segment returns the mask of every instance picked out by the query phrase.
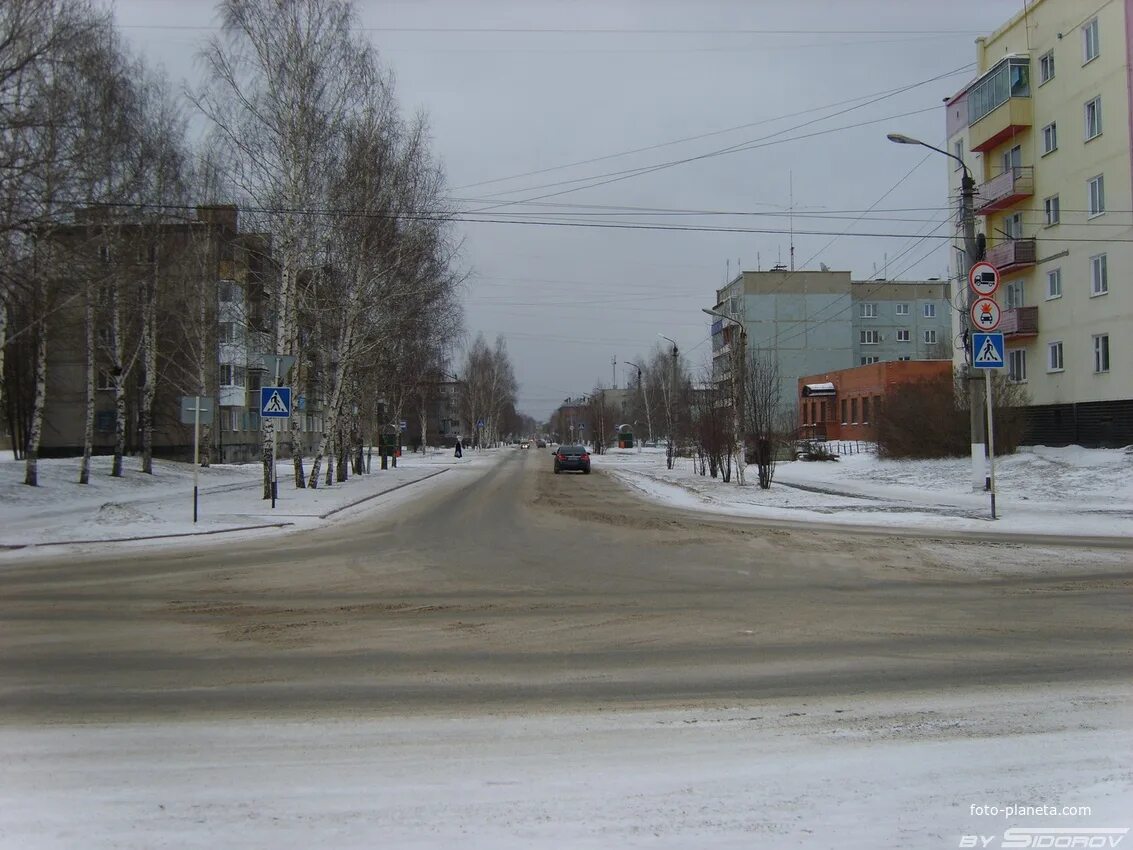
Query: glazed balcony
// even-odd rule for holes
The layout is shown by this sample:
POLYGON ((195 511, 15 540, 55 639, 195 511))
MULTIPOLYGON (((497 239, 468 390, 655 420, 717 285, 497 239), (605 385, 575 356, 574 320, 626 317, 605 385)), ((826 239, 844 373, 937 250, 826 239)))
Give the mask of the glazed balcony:
POLYGON ((1033 109, 1029 81, 1029 57, 1006 57, 970 88, 968 94, 970 151, 985 152, 1016 136, 1033 125, 1033 109))
POLYGON ((985 260, 996 267, 1002 276, 1032 266, 1036 263, 1037 251, 1036 241, 1033 237, 1007 240, 987 250, 985 260))
POLYGON ((1006 209, 1018 202, 1032 196, 1034 191, 1033 168, 1028 166, 1018 166, 1006 170, 996 177, 980 185, 977 191, 976 202, 976 212, 980 215, 986 215, 1006 209))
POLYGON ((1010 308, 1003 310, 999 331, 1009 338, 1020 339, 1038 336, 1038 306, 1010 308))

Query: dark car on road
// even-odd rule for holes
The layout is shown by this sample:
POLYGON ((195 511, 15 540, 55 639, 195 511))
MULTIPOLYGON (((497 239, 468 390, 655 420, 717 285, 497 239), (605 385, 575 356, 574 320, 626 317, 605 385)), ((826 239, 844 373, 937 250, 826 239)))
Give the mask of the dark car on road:
POLYGON ((585 447, 580 445, 560 445, 554 453, 554 471, 557 475, 561 470, 573 470, 589 474, 591 469, 589 453, 585 447))

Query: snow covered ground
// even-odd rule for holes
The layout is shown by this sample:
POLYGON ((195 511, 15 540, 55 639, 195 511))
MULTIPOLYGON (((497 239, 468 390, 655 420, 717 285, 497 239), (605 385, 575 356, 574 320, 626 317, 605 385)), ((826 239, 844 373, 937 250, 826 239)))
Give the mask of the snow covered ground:
POLYGON ((729 514, 830 523, 860 524, 1024 534, 1103 536, 1133 536, 1133 451, 1070 447, 1062 448, 1035 447, 997 460, 997 521, 991 522, 988 495, 969 490, 970 464, 966 458, 926 461, 887 461, 868 453, 845 456, 836 462, 787 462, 778 464, 772 489, 763 492, 756 485, 756 469, 748 467, 746 487, 695 474, 690 459, 679 458, 673 470, 665 469, 664 450, 616 450, 592 458, 595 468, 604 468, 648 496, 673 505, 729 514))
POLYGON ((984 690, 963 694, 929 694, 882 701, 849 698, 819 703, 776 700, 726 709, 589 713, 465 718, 343 719, 303 722, 253 721, 0 728, 0 847, 25 850, 268 847, 281 850, 313 848, 610 848, 957 848, 967 835, 990 837, 987 846, 999 848, 1007 828, 1112 829, 1120 844, 1017 844, 1013 846, 1128 846, 1120 831, 1133 827, 1133 738, 1127 709, 1133 688, 1097 690, 984 690), (1006 806, 1055 806, 1060 814, 1004 814, 1006 806), (1062 814, 1066 806, 1089 807, 1089 814, 1062 814))
POLYGON ((216 465, 200 470, 198 522, 193 524, 192 469, 189 464, 155 460, 153 475, 142 474, 139 458, 126 458, 123 478, 110 477, 111 457, 93 457, 90 484, 77 485, 79 459, 39 460, 39 487, 23 485, 24 464, 8 458, 0 461, 0 553, 17 549, 26 552, 46 543, 111 541, 129 539, 169 540, 171 536, 225 533, 225 539, 319 525, 353 505, 413 484, 415 492, 443 481, 446 470, 481 471, 498 459, 496 451, 468 452, 458 461, 450 451, 437 451, 426 456, 403 454, 396 469, 380 470, 378 457, 373 457, 371 474, 350 477, 346 482, 325 487, 325 477, 316 490, 294 488, 291 462, 278 464, 278 497, 275 509, 262 496, 262 467, 256 464, 216 465))

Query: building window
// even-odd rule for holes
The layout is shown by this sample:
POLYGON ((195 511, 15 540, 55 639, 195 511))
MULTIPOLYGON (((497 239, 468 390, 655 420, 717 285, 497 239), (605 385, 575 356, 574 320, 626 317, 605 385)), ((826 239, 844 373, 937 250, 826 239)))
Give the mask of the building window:
POLYGON ((1059 267, 1046 272, 1048 294, 1046 298, 1051 299, 1060 298, 1062 294, 1061 271, 1059 267))
POLYGON ((1055 77, 1055 61, 1052 49, 1039 58, 1040 86, 1055 77))
POLYGON ((863 424, 868 424, 870 420, 870 401, 868 397, 863 397, 861 401, 861 408, 862 416, 861 420, 863 424))
POLYGON ((905 303, 900 303, 896 305, 896 309, 895 313, 899 316, 905 316, 909 315, 909 304, 905 303))
POLYGON ((1088 217, 1094 217, 1103 214, 1105 210, 1104 175, 1099 175, 1088 180, 1088 217))
POLYGON ((236 301, 237 286, 232 280, 220 280, 218 287, 218 297, 220 302, 225 303, 231 303, 236 301))
POLYGON ((96 390, 111 390, 115 389, 115 383, 112 375, 109 370, 103 369, 98 369, 96 377, 96 390))
POLYGON ((225 344, 242 344, 244 341, 244 331, 243 326, 238 323, 226 322, 221 322, 218 327, 218 334, 219 342, 225 344))
POLYGON ((1085 104, 1084 120, 1085 124, 1085 140, 1088 141, 1099 136, 1102 132, 1102 124, 1101 97, 1099 96, 1090 101, 1085 104))
POLYGON ((850 400, 851 417, 851 421, 854 425, 858 423, 858 398, 854 398, 850 400))
POLYGON ((98 247, 98 257, 101 262, 108 263, 112 260, 111 250, 108 245, 103 244, 98 247))
POLYGON ((1017 145, 1002 154, 1003 172, 1013 171, 1021 167, 1022 161, 1021 145, 1017 145))
POLYGON ((923 331, 923 337, 925 344, 937 344, 937 331, 934 329, 927 329, 923 331))
POLYGON ((1044 199, 1044 208, 1046 225, 1051 226, 1059 223, 1060 219, 1060 204, 1058 194, 1044 199))
POLYGON ((860 365, 869 365, 880 362, 880 356, 862 356, 860 359, 860 365))
POLYGON ((1023 234, 1023 220, 1022 213, 1015 213, 1004 218, 1002 229, 1007 238, 1013 240, 1022 238, 1023 234))
POLYGON ((247 413, 248 430, 260 430, 262 424, 259 410, 251 409, 247 413))
POLYGON ((137 251, 136 256, 138 264, 147 263, 151 264, 156 262, 157 254, 156 245, 142 243, 137 246, 137 251))
POLYGON ((221 364, 219 368, 219 382, 221 386, 231 386, 244 387, 246 383, 246 371, 245 367, 231 364, 221 364))
POLYGON ((116 427, 116 415, 114 411, 100 411, 95 414, 95 430, 102 433, 113 432, 116 427))
POLYGON ((1091 274, 1091 296, 1096 296, 1108 294, 1107 255, 1103 253, 1090 258, 1091 274))
POLYGON ((1052 122, 1044 127, 1042 131, 1043 145, 1043 156, 1056 150, 1058 146, 1056 122, 1052 122))
POLYGON ((860 344, 878 344, 880 341, 880 335, 878 330, 862 330, 860 333, 860 344))
POLYGON ((1026 351, 1023 349, 1015 349, 1008 352, 1008 380, 1012 382, 1019 383, 1026 381, 1026 351))
POLYGON ((1009 309, 1024 307, 1024 293, 1025 283, 1022 279, 1010 283, 1005 287, 1006 295, 1006 308, 1009 309))
POLYGON ((961 139, 954 142, 954 155, 959 161, 954 170, 959 171, 964 168, 963 162, 964 144, 963 140, 961 139))
POLYGON ((1048 372, 1060 372, 1064 370, 1063 355, 1063 345, 1062 341, 1048 343, 1048 372))
POLYGON ((896 333, 896 338, 897 342, 910 342, 910 329, 898 329, 896 333))
POLYGON ((1109 339, 1108 333, 1102 335, 1093 335, 1094 351, 1094 373, 1107 373, 1110 369, 1110 362, 1109 339))
POLYGON ((848 423, 847 411, 848 407, 847 400, 842 398, 841 403, 841 420, 843 425, 848 423))
POLYGON ((864 303, 860 305, 860 318, 878 318, 877 303, 864 303))
POLYGON ((936 305, 933 303, 927 303, 923 305, 923 318, 936 318, 936 305))
POLYGON ((1082 27, 1083 41, 1083 65, 1100 56, 1100 48, 1098 24, 1098 19, 1094 18, 1082 27))
POLYGON ((902 355, 897 358, 900 361, 910 361, 911 359, 911 355, 902 355))

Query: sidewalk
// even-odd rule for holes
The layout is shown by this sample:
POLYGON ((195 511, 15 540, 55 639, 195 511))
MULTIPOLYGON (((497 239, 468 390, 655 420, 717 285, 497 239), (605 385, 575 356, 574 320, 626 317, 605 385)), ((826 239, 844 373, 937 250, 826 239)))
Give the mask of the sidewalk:
MULTIPOLYGON (((412 485, 427 487, 429 480, 441 481, 448 470, 481 468, 495 462, 495 453, 468 454, 462 459, 453 458, 451 451, 438 451, 428 455, 406 455, 399 459, 398 467, 380 471, 378 457, 372 459, 372 472, 326 487, 325 468, 317 489, 296 489, 291 461, 278 463, 278 496, 275 509, 262 496, 262 468, 259 464, 215 465, 200 470, 197 523, 193 522, 192 466, 157 459, 152 476, 141 472, 139 458, 126 458, 124 474, 120 479, 110 477, 111 457, 93 457, 90 484, 77 485, 79 459, 48 459, 39 461, 39 487, 23 485, 24 463, 10 460, 0 461, 0 550, 22 550, 66 544, 106 543, 133 540, 157 540, 221 534, 239 536, 295 528, 315 527, 355 506, 412 485)), ((311 468, 309 460, 304 466, 308 476, 311 468)))

